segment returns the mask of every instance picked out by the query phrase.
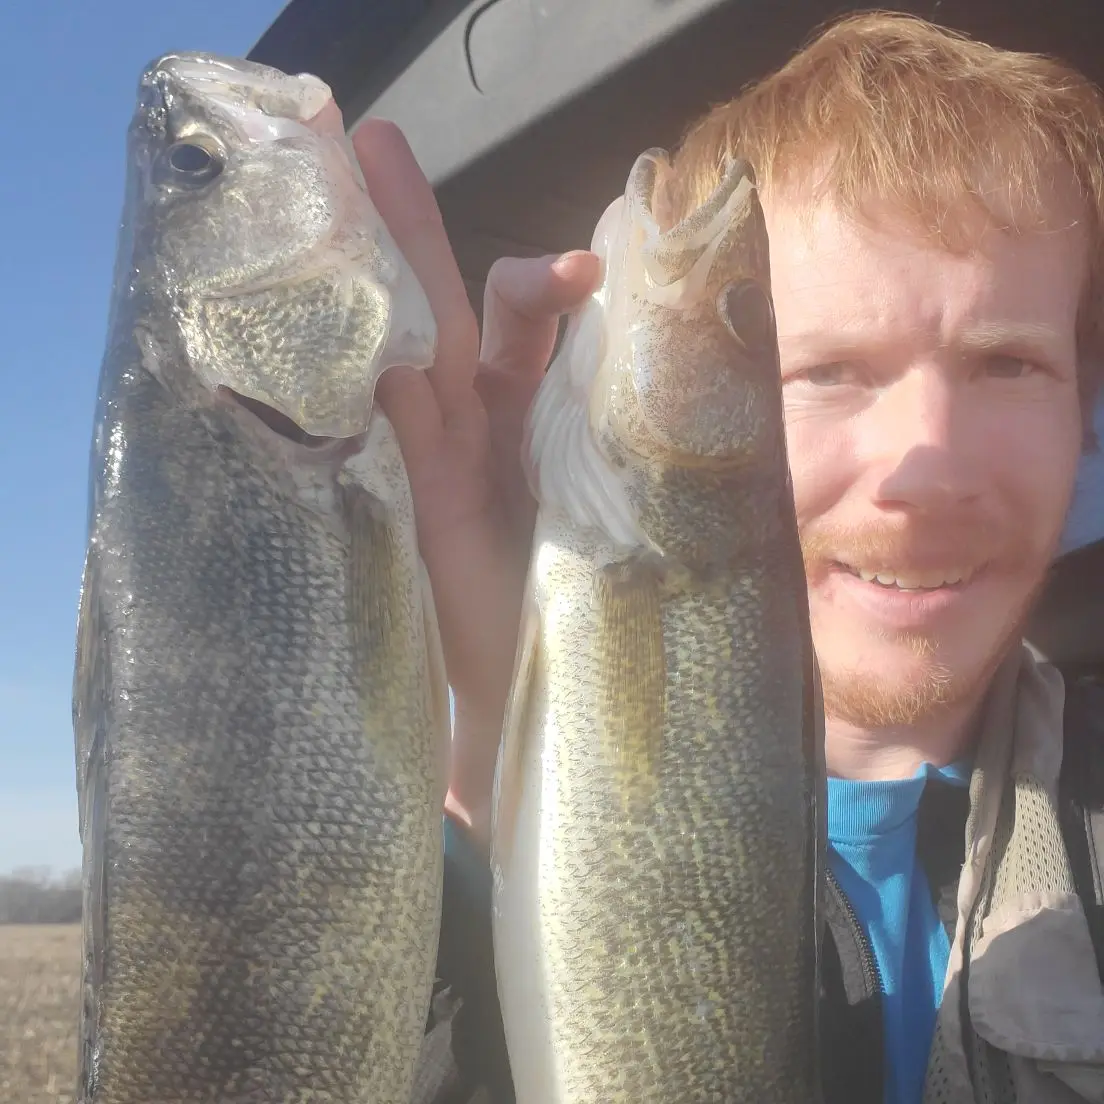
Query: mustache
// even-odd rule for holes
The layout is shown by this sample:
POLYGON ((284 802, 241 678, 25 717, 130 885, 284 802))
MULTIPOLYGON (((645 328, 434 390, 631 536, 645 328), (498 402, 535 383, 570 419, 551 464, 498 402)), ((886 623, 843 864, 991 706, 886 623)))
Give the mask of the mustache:
POLYGON ((830 561, 858 567, 910 568, 929 569, 952 567, 977 568, 998 557, 1007 564, 1034 561, 1041 552, 1029 526, 1002 524, 990 517, 960 518, 881 520, 851 525, 815 524, 800 532, 801 547, 806 569, 830 561))

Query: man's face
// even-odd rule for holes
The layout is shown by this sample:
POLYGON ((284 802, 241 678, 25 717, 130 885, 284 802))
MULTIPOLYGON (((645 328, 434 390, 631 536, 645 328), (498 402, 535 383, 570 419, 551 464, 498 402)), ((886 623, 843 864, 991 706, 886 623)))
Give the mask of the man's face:
POLYGON ((803 220, 780 200, 766 203, 790 455, 799 525, 805 550, 813 631, 829 715, 862 726, 904 725, 979 694, 1040 584, 1060 534, 1076 472, 1082 437, 1076 377, 1075 321, 1086 268, 1085 242, 1080 228, 1017 237, 987 232, 980 253, 958 257, 880 222, 878 229, 846 220, 829 201, 803 220))

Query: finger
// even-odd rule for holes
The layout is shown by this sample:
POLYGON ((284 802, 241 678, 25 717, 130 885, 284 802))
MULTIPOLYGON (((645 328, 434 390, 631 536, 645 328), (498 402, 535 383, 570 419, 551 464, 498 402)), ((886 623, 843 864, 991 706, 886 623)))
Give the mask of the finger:
POLYGON ((351 136, 370 196, 396 242, 426 292, 437 325, 437 356, 428 375, 444 418, 467 398, 476 368, 478 353, 478 327, 433 192, 400 129, 388 121, 368 118, 351 136))
POLYGON ((430 455, 442 429, 442 417, 426 372, 403 366, 395 366, 383 373, 377 385, 375 398, 394 429, 408 467, 416 467, 418 458, 430 455))
POLYGON ((554 255, 537 258, 500 258, 490 268, 484 298, 483 338, 480 359, 484 365, 535 375, 542 374, 555 343, 559 319, 563 313, 577 308, 593 290, 599 279, 600 263, 596 255, 587 251, 573 251, 558 257, 554 255))
POLYGON ((328 135, 341 143, 345 140, 345 132, 342 113, 336 102, 331 97, 308 122, 307 125, 318 134, 328 135))
POLYGON ((491 464, 491 473, 513 534, 515 544, 527 554, 536 506, 530 490, 523 453, 526 413, 530 407, 541 377, 491 368, 479 373, 476 378, 476 388, 486 413, 491 464))

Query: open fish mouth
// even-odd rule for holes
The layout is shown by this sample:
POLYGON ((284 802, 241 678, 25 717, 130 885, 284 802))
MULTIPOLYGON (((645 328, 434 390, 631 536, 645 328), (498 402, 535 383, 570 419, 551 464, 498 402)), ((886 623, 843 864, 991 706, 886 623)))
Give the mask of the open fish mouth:
POLYGON ((355 439, 351 438, 317 435, 309 433, 290 417, 281 411, 258 399, 244 395, 225 385, 219 385, 216 390, 220 398, 234 403, 248 412, 260 421, 273 433, 295 444, 312 449, 321 449, 355 439))

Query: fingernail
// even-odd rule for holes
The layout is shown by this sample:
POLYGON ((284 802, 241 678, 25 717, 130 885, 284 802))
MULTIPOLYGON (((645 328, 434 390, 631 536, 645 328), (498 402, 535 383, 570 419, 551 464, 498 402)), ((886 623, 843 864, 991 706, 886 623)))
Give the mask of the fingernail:
POLYGON ((552 264, 552 269, 559 274, 564 274, 570 270, 574 258, 583 255, 584 251, 578 250, 573 250, 562 255, 552 264))

